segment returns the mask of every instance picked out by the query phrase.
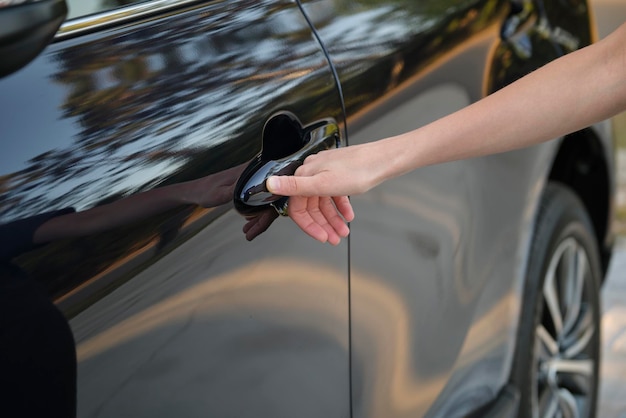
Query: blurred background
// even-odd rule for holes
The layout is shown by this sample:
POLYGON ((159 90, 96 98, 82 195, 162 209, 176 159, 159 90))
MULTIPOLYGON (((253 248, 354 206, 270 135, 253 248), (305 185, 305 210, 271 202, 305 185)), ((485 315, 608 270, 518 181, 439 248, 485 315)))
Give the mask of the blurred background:
MULTIPOLYGON (((611 263, 607 279, 602 291, 603 313, 602 326, 603 344, 600 395, 598 413, 598 418, 626 418, 626 111, 613 119, 613 126, 617 147, 617 166, 618 186, 616 215, 614 219, 614 227, 619 235, 617 240, 616 251, 611 263)), ((590 0, 595 13, 599 37, 604 37, 626 21, 626 0, 590 0)))
MULTIPOLYGON (((618 207, 615 222, 615 228, 622 236, 626 236, 626 111, 615 118, 613 122, 618 149, 618 157, 617 155, 619 185, 618 186, 617 203, 618 207)), ((600 38, 604 37, 610 33, 623 23, 626 22, 626 0, 589 0, 593 8, 597 25, 597 31, 600 38)))

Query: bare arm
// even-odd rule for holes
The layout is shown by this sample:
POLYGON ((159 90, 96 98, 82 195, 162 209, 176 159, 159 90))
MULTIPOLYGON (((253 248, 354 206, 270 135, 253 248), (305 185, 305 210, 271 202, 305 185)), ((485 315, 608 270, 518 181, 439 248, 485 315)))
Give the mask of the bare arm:
POLYGON ((603 41, 565 56, 551 63, 476 103, 422 128, 388 140, 387 148, 401 148, 409 152, 395 154, 396 160, 392 169, 384 174, 382 178, 389 178, 421 166, 512 150, 547 141, 584 128, 626 110, 626 23, 603 41))
POLYGON ((469 106, 421 128, 396 136, 361 145, 322 152, 308 158, 293 176, 273 177, 268 180, 268 188, 275 194, 294 196, 290 201, 290 215, 303 230, 318 240, 334 243, 347 234, 344 228, 340 231, 318 228, 320 222, 339 213, 349 222, 354 215, 350 206, 344 202, 333 213, 326 203, 324 211, 317 207, 313 199, 328 203, 324 196, 345 196, 364 192, 387 180, 423 166, 502 152, 537 144, 576 131, 626 110, 626 23, 600 42, 558 59, 491 95, 469 106))

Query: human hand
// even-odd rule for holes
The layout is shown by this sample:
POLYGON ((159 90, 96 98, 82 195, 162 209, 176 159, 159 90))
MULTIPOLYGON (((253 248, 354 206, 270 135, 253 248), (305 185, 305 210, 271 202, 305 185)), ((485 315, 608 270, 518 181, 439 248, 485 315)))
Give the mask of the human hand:
POLYGON ((363 193, 381 182, 383 178, 385 159, 376 148, 378 144, 371 143, 351 147, 324 151, 308 157, 292 176, 272 176, 267 181, 268 190, 276 195, 291 196, 289 200, 288 214, 305 233, 322 242, 327 242, 336 245, 349 234, 348 222, 354 220, 354 213, 347 195, 363 193))
MULTIPOLYGON (((349 230, 342 215, 352 220, 354 216, 349 201, 347 197, 333 198, 325 197, 317 198, 291 197, 287 209, 289 216, 309 235, 322 242, 328 242, 334 245, 339 244, 340 240, 348 235, 349 230)), ((269 207, 264 210, 253 215, 246 216, 246 224, 242 228, 247 240, 251 241, 267 230, 272 223, 279 217, 278 213, 273 207, 269 207)))
POLYGON ((324 151, 307 157, 302 165, 296 171, 293 176, 273 176, 268 179, 266 185, 271 193, 284 196, 346 196, 364 193, 384 180, 385 169, 389 162, 385 155, 381 141, 377 142, 324 151))
POLYGON ((289 205, 287 210, 290 218, 307 234, 317 240, 323 243, 328 242, 333 245, 338 245, 342 238, 348 237, 350 227, 346 224, 354 219, 354 212, 347 196, 334 197, 320 196, 313 196, 309 197, 301 196, 293 196, 289 198, 289 205))

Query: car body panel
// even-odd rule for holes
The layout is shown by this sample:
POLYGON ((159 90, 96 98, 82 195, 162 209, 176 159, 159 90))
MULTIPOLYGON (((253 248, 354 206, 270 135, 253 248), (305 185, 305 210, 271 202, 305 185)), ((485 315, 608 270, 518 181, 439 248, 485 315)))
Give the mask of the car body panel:
MULTIPOLYGON (((242 230, 247 221, 233 209, 233 188, 244 168, 258 153, 292 153, 297 146, 289 135, 264 135, 267 121, 279 112, 290 112, 305 126, 330 117, 340 126, 342 144, 358 144, 415 129, 472 103, 564 53, 589 43, 593 38, 584 0, 535 0, 516 10, 509 0, 255 0, 171 1, 144 2, 68 21, 45 52, 19 72, 0 80, 2 127, 0 226, 69 207, 65 227, 51 243, 19 251, 13 263, 46 288, 73 328, 78 364, 78 416, 360 417, 458 417, 474 413, 504 393, 509 407, 517 398, 509 386, 527 262, 538 202, 562 143, 560 139, 523 150, 418 169, 351 200, 356 213, 349 239, 337 247, 318 244, 269 207, 255 215, 260 234, 248 243, 242 230)), ((610 137, 604 123, 589 129, 612 165, 610 137)))
MULTIPOLYGON (((357 218, 351 229, 352 392, 355 417, 461 417, 492 401, 507 384, 514 352, 527 254, 538 201, 560 143, 556 141, 519 151, 427 167, 388 181, 368 193, 351 198, 357 218)), ((453 112, 498 89, 555 58, 592 41, 584 2, 576 2, 580 8, 569 14, 564 3, 541 1, 526 5, 524 11, 514 13, 508 1, 344 1, 323 0, 303 2, 336 69, 345 97, 349 143, 353 145, 408 132, 453 112)))
POLYGON ((267 232, 248 243, 242 230, 246 220, 232 209, 233 186, 246 163, 264 148, 292 148, 289 138, 263 138, 275 142, 262 144, 263 125, 277 111, 292 111, 305 125, 329 116, 344 125, 340 98, 328 61, 296 4, 286 1, 213 1, 76 34, 66 34, 23 70, 0 81, 2 117, 3 224, 44 212, 71 207, 78 212, 68 215, 67 230, 74 234, 18 256, 14 263, 48 288, 58 306, 71 320, 78 360, 78 416, 126 416, 255 416, 290 417, 295 409, 304 411, 299 416, 349 417, 348 243, 335 247, 318 245, 285 219, 278 219, 267 232))

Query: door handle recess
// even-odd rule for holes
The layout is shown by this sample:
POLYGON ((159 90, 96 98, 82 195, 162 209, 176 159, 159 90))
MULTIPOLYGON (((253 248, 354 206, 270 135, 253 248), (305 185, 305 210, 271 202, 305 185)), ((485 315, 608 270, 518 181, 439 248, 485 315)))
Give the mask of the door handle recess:
POLYGON ((339 127, 333 118, 322 119, 303 128, 296 116, 288 112, 282 112, 269 119, 263 130, 263 149, 249 164, 239 178, 234 191, 234 206, 242 215, 250 215, 264 210, 270 205, 279 210, 289 198, 270 193, 266 186, 266 181, 270 176, 279 175, 292 175, 308 156, 328 149, 340 147, 339 127), (280 154, 292 152, 286 156, 280 154))

